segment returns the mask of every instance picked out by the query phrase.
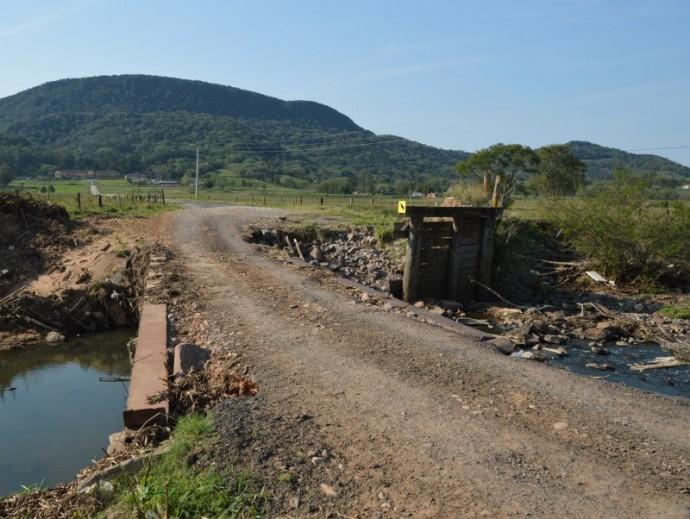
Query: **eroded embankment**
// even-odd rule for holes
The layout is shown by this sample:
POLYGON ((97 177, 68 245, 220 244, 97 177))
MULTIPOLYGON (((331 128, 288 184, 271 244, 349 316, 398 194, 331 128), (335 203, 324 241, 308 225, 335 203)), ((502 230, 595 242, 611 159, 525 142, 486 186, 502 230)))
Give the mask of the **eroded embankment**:
POLYGON ((62 337, 134 325, 138 320, 138 301, 142 292, 144 274, 150 252, 122 234, 113 233, 106 220, 74 222, 62 207, 24 197, 6 195, 0 198, 0 213, 3 217, 3 228, 0 232, 0 248, 3 252, 0 268, 0 349, 7 349, 42 340, 59 341, 62 337))

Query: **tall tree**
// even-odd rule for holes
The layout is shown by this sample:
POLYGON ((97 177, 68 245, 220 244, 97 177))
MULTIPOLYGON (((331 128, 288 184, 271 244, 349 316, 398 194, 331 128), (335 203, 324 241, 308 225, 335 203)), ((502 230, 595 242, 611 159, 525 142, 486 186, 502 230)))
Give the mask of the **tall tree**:
POLYGON ((567 145, 550 145, 537 150, 540 159, 535 180, 535 185, 541 194, 549 196, 562 196, 573 195, 585 182, 585 164, 575 157, 567 145))
POLYGON ((517 144, 504 144, 500 143, 476 152, 469 158, 458 163, 457 169, 463 179, 483 179, 483 188, 487 198, 491 197, 491 205, 507 207, 511 203, 513 193, 520 176, 527 176, 535 171, 539 162, 539 157, 531 148, 517 144))

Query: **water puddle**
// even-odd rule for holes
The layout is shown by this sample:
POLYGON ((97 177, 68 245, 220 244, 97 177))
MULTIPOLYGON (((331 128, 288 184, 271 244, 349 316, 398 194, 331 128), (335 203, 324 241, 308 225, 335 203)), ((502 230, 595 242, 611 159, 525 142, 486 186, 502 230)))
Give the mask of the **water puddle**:
POLYGON ((127 397, 127 382, 101 382, 98 377, 128 377, 131 369, 125 345, 134 332, 130 330, 120 330, 71 339, 65 343, 33 346, 26 349, 0 353, 0 496, 20 490, 25 485, 50 486, 73 479, 77 472, 96 458, 101 457, 108 441, 108 434, 122 429, 122 413, 127 397))
POLYGON ((635 364, 645 364, 657 357, 665 357, 671 355, 655 344, 634 344, 623 346, 609 345, 605 347, 609 355, 601 355, 591 352, 586 343, 579 341, 569 341, 566 347, 570 355, 553 359, 549 361, 551 365, 564 368, 577 373, 597 377, 613 382, 623 383, 646 391, 675 396, 690 397, 690 366, 682 366, 670 368, 654 369, 641 372, 630 370, 631 366, 635 364), (587 364, 607 365, 612 369, 604 370, 588 367, 587 364))

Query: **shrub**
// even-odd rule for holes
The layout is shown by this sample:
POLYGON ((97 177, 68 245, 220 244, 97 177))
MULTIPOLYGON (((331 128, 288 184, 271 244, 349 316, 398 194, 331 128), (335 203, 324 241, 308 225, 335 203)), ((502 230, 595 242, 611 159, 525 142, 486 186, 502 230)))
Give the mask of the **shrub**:
POLYGON ((582 254, 586 255, 607 277, 624 282, 677 284, 687 282, 690 274, 690 249, 687 242, 690 235, 690 207, 681 203, 655 205, 648 200, 648 183, 643 179, 623 170, 614 172, 614 181, 597 187, 590 198, 554 201, 549 203, 547 215, 562 231, 567 240, 582 254))
POLYGON ((451 197, 455 198, 461 205, 474 206, 487 206, 491 195, 486 193, 482 184, 474 183, 461 182, 450 187, 446 194, 451 197))

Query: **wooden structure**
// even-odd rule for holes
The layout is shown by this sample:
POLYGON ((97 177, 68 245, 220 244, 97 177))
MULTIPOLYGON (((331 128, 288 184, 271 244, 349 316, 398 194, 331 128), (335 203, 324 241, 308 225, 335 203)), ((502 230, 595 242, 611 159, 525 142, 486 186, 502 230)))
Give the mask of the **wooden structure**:
POLYGON ((410 303, 424 298, 445 299, 466 302, 484 297, 484 292, 473 280, 490 286, 493 255, 495 225, 500 209, 488 207, 424 207, 408 206, 405 211, 408 221, 406 227, 408 240, 403 283, 403 299, 410 303))

